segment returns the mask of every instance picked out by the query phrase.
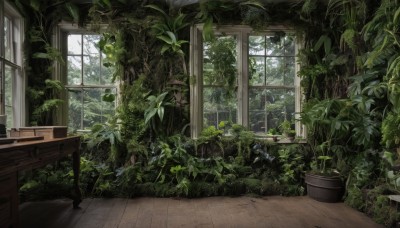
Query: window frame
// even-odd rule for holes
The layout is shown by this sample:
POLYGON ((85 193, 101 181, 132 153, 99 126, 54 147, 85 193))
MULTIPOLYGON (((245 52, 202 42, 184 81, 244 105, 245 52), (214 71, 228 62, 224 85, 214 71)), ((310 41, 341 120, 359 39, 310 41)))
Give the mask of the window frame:
MULTIPOLYGON (((2 28, 0 32, 0 106, 0 115, 6 115, 6 107, 5 94, 6 90, 5 79, 5 75, 6 67, 10 67, 12 76, 11 81, 12 87, 11 104, 9 105, 12 110, 12 126, 7 126, 7 128, 17 128, 25 125, 26 121, 25 91, 26 87, 26 83, 24 71, 23 59, 24 53, 22 47, 24 40, 24 19, 18 11, 7 0, 0 2, 0 27, 2 28), (11 59, 7 59, 5 55, 5 42, 4 35, 5 17, 9 18, 11 31, 9 36, 11 52, 11 59)), ((8 120, 11 117, 7 117, 8 120)))
MULTIPOLYGON (((249 124, 249 74, 248 70, 249 58, 248 47, 250 35, 268 35, 268 34, 281 31, 295 33, 294 29, 283 26, 271 26, 264 31, 254 31, 251 27, 243 25, 223 25, 213 29, 214 33, 219 33, 237 36, 237 68, 238 72, 237 85, 237 98, 238 102, 237 123, 242 125, 247 128, 249 124)), ((203 24, 198 24, 191 27, 190 32, 190 54, 189 58, 190 64, 190 114, 191 138, 198 138, 203 128, 203 80, 202 76, 203 64, 203 39, 202 34, 203 28, 203 24)), ((297 75, 299 68, 297 57, 298 51, 301 47, 298 36, 296 36, 295 59, 295 76, 294 80, 295 102, 295 120, 299 119, 302 106, 303 97, 300 85, 300 79, 297 75)), ((305 128, 299 121, 295 121, 296 136, 306 137, 305 128)))
MULTIPOLYGON (((58 117, 55 122, 60 125, 68 126, 69 116, 69 108, 68 89, 72 89, 81 90, 82 94, 85 89, 115 89, 115 111, 117 106, 119 93, 119 83, 110 84, 106 85, 93 85, 89 84, 87 85, 83 84, 79 85, 68 85, 68 71, 67 66, 68 56, 68 35, 74 34, 85 35, 101 35, 101 33, 96 33, 88 29, 79 27, 76 25, 66 22, 61 22, 56 28, 54 32, 53 39, 53 46, 61 51, 62 57, 65 61, 65 65, 57 62, 53 70, 53 78, 60 81, 64 85, 65 89, 61 93, 61 99, 65 101, 61 107, 57 109, 56 116, 58 117)), ((78 132, 86 132, 86 129, 77 129, 78 132)), ((81 128, 83 124, 84 118, 85 117, 81 116, 81 128)), ((82 95, 82 102, 84 98, 82 95)))

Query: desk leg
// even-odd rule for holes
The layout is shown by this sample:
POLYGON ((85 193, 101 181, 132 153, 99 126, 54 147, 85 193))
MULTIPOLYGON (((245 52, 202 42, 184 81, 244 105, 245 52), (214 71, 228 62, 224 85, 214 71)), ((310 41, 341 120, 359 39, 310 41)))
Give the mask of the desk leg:
POLYGON ((73 208, 75 209, 79 208, 79 204, 80 204, 82 200, 81 197, 82 197, 81 192, 79 186, 80 165, 80 154, 79 150, 73 153, 73 165, 74 181, 74 185, 73 204, 73 208))

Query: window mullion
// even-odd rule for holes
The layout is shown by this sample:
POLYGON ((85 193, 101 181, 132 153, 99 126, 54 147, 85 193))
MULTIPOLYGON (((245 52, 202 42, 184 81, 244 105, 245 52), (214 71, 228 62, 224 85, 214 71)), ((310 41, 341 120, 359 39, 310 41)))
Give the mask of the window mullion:
POLYGON ((84 64, 84 49, 83 47, 84 45, 83 40, 84 42, 83 35, 82 33, 81 36, 81 85, 84 85, 84 68, 83 70, 84 64))
POLYGON ((81 100, 81 121, 80 126, 81 124, 81 130, 85 129, 84 128, 84 91, 85 91, 83 87, 81 90, 81 98, 80 96, 81 100))
POLYGON ((238 95, 238 103, 239 101, 238 108, 238 123, 244 125, 242 126, 249 127, 249 109, 248 82, 249 78, 248 73, 248 36, 249 34, 245 31, 241 31, 239 37, 239 41, 238 43, 240 51, 238 53, 238 60, 242 61, 237 65, 239 66, 238 95))

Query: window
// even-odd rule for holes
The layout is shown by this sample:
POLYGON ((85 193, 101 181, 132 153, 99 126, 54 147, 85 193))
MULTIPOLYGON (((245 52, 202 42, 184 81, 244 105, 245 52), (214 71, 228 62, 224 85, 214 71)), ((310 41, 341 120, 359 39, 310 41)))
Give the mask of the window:
POLYGON ((105 56, 97 45, 102 36, 84 31, 70 29, 62 30, 60 32, 62 39, 60 40, 66 63, 64 67, 61 66, 61 75, 63 75, 60 79, 64 84, 66 89, 65 98, 67 101, 63 113, 59 113, 63 116, 63 122, 68 126, 69 131, 84 130, 89 130, 95 123, 105 123, 108 117, 114 114, 115 108, 115 101, 106 101, 103 99, 104 95, 113 94, 114 96, 117 92, 116 85, 111 82, 114 70, 112 67, 105 67, 103 64, 105 56))
POLYGON ((297 45, 296 38, 293 32, 284 28, 276 28, 260 33, 253 32, 251 28, 245 26, 221 27, 215 31, 215 38, 211 41, 202 41, 202 25, 191 28, 191 73, 192 77, 191 92, 191 115, 192 137, 197 138, 203 128, 210 126, 218 127, 222 121, 233 124, 237 123, 247 127, 258 135, 262 136, 272 129, 278 129, 282 122, 286 120, 292 123, 292 128, 296 129, 297 135, 303 135, 302 126, 295 120, 300 109, 300 91, 299 80, 296 74, 297 70, 296 57, 297 45))
POLYGON ((24 81, 22 67, 22 56, 23 56, 21 47, 23 36, 22 32, 23 30, 22 18, 14 8, 6 1, 2 1, 0 4, 0 24, 2 28, 0 31, 0 76, 0 115, 7 115, 7 122, 6 124, 7 128, 24 126, 25 116, 22 114, 25 113, 24 106, 24 81))

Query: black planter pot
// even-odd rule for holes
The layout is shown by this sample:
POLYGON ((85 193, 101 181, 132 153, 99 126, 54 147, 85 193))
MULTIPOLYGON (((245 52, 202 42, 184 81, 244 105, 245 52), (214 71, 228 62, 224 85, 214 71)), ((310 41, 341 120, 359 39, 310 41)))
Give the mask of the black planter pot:
POLYGON ((307 185, 307 190, 308 196, 318 201, 332 203, 337 202, 341 199, 343 192, 343 184, 341 179, 337 176, 324 176, 313 174, 308 173, 305 177, 305 181, 307 185))

